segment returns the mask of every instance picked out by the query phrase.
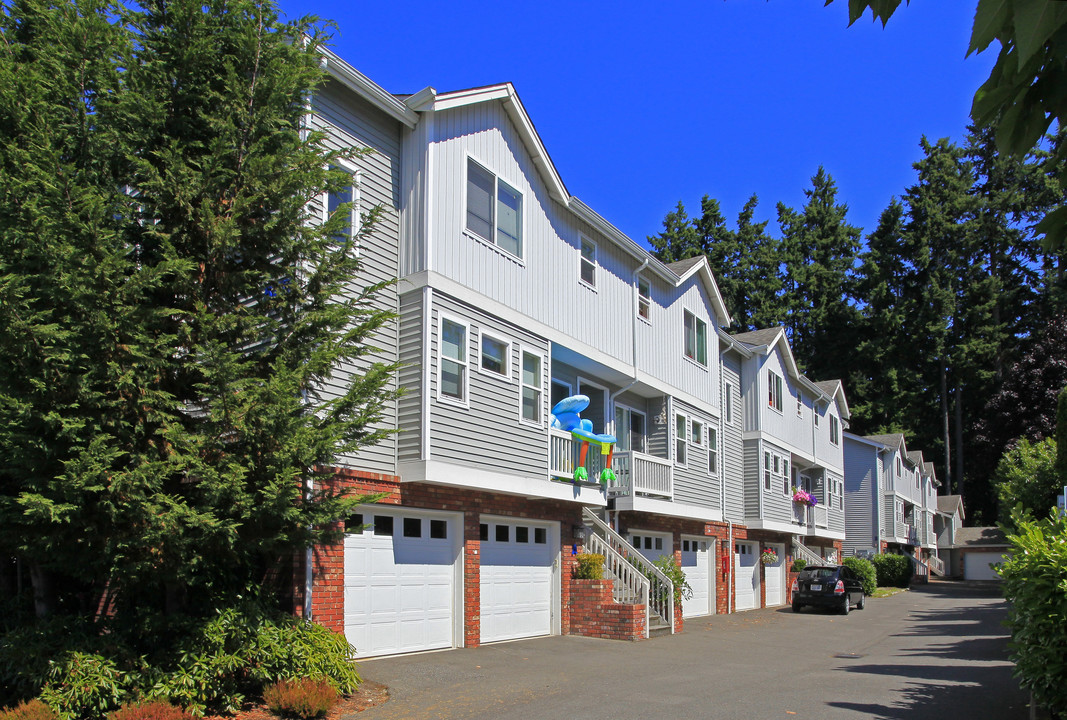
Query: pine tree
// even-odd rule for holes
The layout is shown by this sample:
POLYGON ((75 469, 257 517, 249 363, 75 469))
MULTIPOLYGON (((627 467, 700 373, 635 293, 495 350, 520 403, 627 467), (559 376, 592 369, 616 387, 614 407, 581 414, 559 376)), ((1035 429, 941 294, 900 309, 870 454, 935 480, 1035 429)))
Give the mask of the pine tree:
POLYGON ((654 256, 661 261, 668 264, 700 255, 702 250, 697 233, 681 201, 679 201, 674 211, 668 212, 663 221, 663 229, 660 234, 647 237, 654 256))
MULTIPOLYGON (((48 590, 48 578, 62 572, 67 598, 83 587, 117 597, 119 613, 158 611, 154 598, 167 598, 167 608, 198 612, 260 585, 268 568, 295 550, 336 534, 337 523, 360 498, 341 498, 324 482, 336 457, 374 442, 393 366, 374 360, 374 333, 392 318, 374 304, 375 287, 358 287, 359 263, 352 240, 338 240, 342 211, 323 227, 309 225, 308 209, 325 192, 349 181, 331 164, 360 152, 328 150, 321 135, 300 130, 306 99, 323 79, 316 52, 323 38, 313 18, 284 23, 271 2, 236 0, 224 3, 149 2, 136 9, 84 0, 49 6, 18 0, 0 21, 9 50, 0 62, 0 147, 5 197, 0 223, 0 277, 2 350, 0 452, 16 461, 0 469, 0 547, 39 566, 39 589, 48 590), (318 391, 342 365, 358 366, 342 398, 328 399, 318 391)), ((42 592, 42 611, 53 609, 57 592, 42 592)))
MULTIPOLYGON (((783 325, 785 321, 785 313, 782 303, 782 277, 781 242, 765 232, 769 221, 752 222, 759 198, 754 194, 748 200, 738 215, 734 236, 737 249, 737 260, 731 269, 738 276, 735 284, 739 287, 732 309, 736 328, 741 332, 783 325)), ((731 272, 730 266, 724 268, 724 272, 731 272)))

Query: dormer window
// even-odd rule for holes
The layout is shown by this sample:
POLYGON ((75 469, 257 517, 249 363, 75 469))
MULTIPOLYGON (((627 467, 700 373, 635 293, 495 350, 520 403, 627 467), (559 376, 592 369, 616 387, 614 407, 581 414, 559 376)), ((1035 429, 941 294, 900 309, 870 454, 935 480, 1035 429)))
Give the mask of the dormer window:
POLYGON ((522 194, 473 160, 468 158, 467 171, 467 212, 466 227, 468 231, 509 253, 521 258, 523 250, 522 217, 522 194))

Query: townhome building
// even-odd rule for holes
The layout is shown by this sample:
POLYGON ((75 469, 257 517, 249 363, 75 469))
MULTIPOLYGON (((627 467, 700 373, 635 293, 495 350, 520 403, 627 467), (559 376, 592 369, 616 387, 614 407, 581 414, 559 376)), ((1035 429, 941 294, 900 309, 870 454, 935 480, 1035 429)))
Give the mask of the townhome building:
MULTIPOLYGON (((353 184, 310 207, 312 220, 350 207, 352 233, 373 207, 378 221, 359 241, 365 276, 353 279, 353 298, 362 286, 394 279, 374 300, 398 318, 375 339, 380 359, 399 363, 399 397, 386 408, 382 427, 394 432, 356 456, 342 458, 329 490, 375 495, 346 521, 343 543, 313 548, 295 573, 302 614, 347 636, 362 658, 572 632, 583 621, 572 576, 577 552, 594 541, 611 557, 642 564, 668 556, 681 565, 692 591, 679 610, 687 618, 785 603, 787 558, 796 553, 839 557, 845 535, 843 433, 849 414, 841 382, 814 383, 800 375, 781 329, 729 336, 730 315, 705 257, 665 265, 567 190, 513 86, 507 83, 452 92, 430 89, 394 97, 328 50, 322 60, 331 80, 312 99, 306 126, 324 132, 331 143, 372 149, 346 166, 353 184), (586 397, 580 416, 617 441, 584 453, 581 438, 554 423, 553 407, 574 395, 586 397), (815 506, 794 503, 793 486, 811 495, 815 506), (768 548, 778 557, 772 564, 758 561, 768 548)), ((678 626, 674 606, 652 607, 646 585, 640 628, 678 626)), ((326 397, 364 368, 358 364, 338 370, 326 397)), ((646 565, 632 580, 634 589, 657 572, 646 565)), ((614 590, 630 587, 617 575, 614 590)))
POLYGON ((810 562, 839 559, 845 537, 843 434, 850 415, 841 381, 813 382, 800 373, 782 327, 737 334, 723 338, 725 383, 740 386, 743 422, 740 434, 742 491, 740 504, 750 541, 736 543, 737 609, 777 605, 787 602, 786 571, 789 557, 799 556, 810 562), (769 547, 780 560, 762 566, 762 579, 757 557, 769 547))
POLYGON ((922 576, 930 572, 944 574, 943 564, 938 555, 938 534, 935 524, 939 500, 937 493, 938 483, 932 463, 926 462, 921 452, 908 452, 903 433, 861 436, 845 433, 844 455, 845 459, 846 555, 871 554, 888 552, 905 554, 914 561, 916 572, 922 576))
POLYGON ((961 495, 943 495, 937 497, 937 509, 934 520, 934 525, 939 557, 944 561, 944 573, 949 576, 958 577, 963 575, 963 566, 959 547, 963 544, 960 535, 966 517, 961 495))

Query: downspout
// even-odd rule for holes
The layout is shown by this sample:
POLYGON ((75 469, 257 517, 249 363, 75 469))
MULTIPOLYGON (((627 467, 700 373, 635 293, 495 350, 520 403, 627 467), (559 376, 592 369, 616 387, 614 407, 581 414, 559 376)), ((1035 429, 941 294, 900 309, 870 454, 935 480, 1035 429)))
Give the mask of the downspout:
MULTIPOLYGON (((305 586, 304 609, 304 619, 308 622, 312 621, 312 604, 313 582, 313 550, 310 543, 305 552, 305 586)), ((313 488, 313 480, 309 476, 306 481, 306 497, 310 501, 313 488)))
POLYGON ((728 610, 728 614, 732 614, 733 610, 732 600, 733 598, 733 573, 734 561, 732 555, 733 549, 732 520, 728 520, 728 546, 727 550, 728 570, 728 585, 727 590, 728 610))

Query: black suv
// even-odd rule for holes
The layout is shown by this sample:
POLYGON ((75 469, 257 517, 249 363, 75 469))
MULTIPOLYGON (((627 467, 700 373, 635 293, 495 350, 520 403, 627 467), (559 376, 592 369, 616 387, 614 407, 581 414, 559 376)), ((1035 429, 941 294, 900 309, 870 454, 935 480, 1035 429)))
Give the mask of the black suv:
POLYGON ((861 611, 865 606, 865 596, 860 578, 848 567, 841 565, 806 566, 792 584, 792 610, 797 613, 805 605, 820 606, 838 609, 843 614, 847 614, 853 604, 861 611))

